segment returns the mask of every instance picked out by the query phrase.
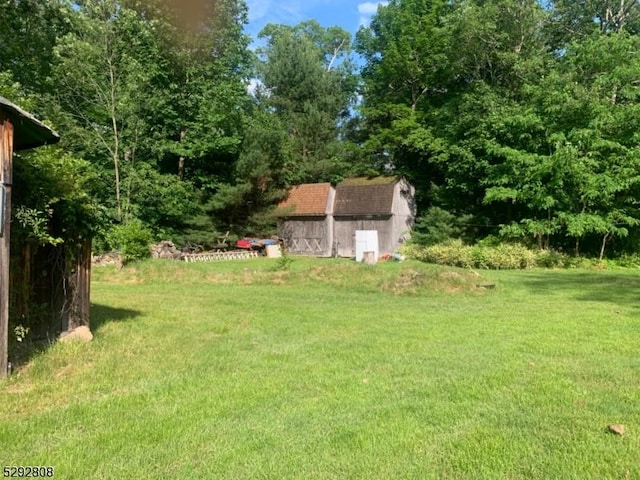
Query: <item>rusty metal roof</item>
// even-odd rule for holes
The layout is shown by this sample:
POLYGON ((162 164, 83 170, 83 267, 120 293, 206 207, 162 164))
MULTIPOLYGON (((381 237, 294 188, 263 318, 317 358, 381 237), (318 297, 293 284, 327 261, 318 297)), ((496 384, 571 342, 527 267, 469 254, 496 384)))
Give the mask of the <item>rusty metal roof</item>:
POLYGON ((332 187, 330 183, 321 183, 317 184, 303 184, 292 188, 287 198, 279 204, 278 209, 283 216, 324 216, 331 212, 331 205, 328 205, 329 195, 332 187))
POLYGON ((14 128, 14 136, 13 149, 16 151, 39 147, 44 145, 57 143, 60 139, 59 135, 29 113, 19 107, 5 98, 0 96, 0 108, 10 119, 14 128))

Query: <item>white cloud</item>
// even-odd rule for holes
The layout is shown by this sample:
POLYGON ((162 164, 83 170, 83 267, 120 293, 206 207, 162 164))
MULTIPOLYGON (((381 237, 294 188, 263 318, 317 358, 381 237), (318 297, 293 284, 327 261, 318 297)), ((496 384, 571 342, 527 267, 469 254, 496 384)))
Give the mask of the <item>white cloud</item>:
POLYGON ((377 11, 378 6, 380 2, 366 2, 358 5, 358 12, 361 14, 372 15, 376 13, 377 11))
POLYGON ((370 22, 372 16, 376 14, 379 6, 385 6, 389 3, 386 1, 380 1, 376 2, 366 2, 358 4, 358 11, 360 15, 360 26, 368 26, 370 22))
POLYGON ((258 21, 276 23, 287 23, 299 21, 302 17, 301 7, 299 2, 295 0, 248 0, 249 21, 254 23, 258 21))

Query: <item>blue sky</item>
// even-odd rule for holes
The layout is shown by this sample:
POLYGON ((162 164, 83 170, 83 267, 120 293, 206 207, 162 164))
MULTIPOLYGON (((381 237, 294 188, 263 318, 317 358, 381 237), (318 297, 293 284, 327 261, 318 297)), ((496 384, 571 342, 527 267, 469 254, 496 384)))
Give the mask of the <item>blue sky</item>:
POLYGON ((324 28, 337 25, 354 34, 362 24, 368 24, 371 17, 376 11, 378 4, 383 2, 376 0, 246 0, 249 8, 249 22, 246 31, 255 40, 259 31, 268 23, 275 23, 293 25, 309 19, 316 19, 324 28))

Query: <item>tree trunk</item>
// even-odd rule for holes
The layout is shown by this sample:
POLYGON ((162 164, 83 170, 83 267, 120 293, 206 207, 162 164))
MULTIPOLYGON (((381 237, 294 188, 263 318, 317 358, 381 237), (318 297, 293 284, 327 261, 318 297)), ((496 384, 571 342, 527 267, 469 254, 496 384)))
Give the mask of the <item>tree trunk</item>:
POLYGON ((603 259, 604 254, 606 246, 606 243, 610 235, 611 234, 607 233, 603 236, 603 240, 602 243, 599 257, 599 261, 602 261, 603 259))
POLYGON ((113 158, 115 174, 115 183, 116 203, 117 219, 120 220, 122 219, 121 194, 120 189, 119 159, 117 153, 114 153, 113 158))
MULTIPOLYGON (((184 175, 185 158, 182 154, 179 158, 178 167, 178 175, 181 180, 183 179, 184 175)), ((180 133, 180 140, 181 144, 183 142, 186 135, 186 131, 184 128, 180 133)))
POLYGON ((116 203, 117 217, 118 221, 122 219, 121 194, 120 188, 119 155, 119 131, 117 119, 116 104, 117 106, 116 81, 116 76, 114 67, 110 59, 108 59, 110 82, 110 112, 112 125, 112 129, 114 137, 114 143, 112 151, 112 158, 114 163, 115 177, 116 203))

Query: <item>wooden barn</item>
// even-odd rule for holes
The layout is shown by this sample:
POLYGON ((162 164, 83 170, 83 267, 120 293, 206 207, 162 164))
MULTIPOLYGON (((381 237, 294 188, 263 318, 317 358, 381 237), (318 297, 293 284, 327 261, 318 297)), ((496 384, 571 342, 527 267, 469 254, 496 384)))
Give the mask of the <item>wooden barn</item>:
POLYGON ((286 249, 291 253, 324 257, 332 256, 334 247, 332 213, 335 195, 335 188, 329 183, 321 183, 317 184, 305 184, 294 187, 289 193, 288 198, 279 205, 280 214, 283 219, 280 226, 280 235, 284 240, 286 249))
MULTIPOLYGON (((13 152, 37 147, 59 141, 58 135, 31 115, 3 97, 0 97, 0 242, 0 377, 6 376, 8 359, 8 339, 10 284, 10 278, 15 278, 14 273, 19 273, 23 277, 22 272, 10 271, 10 236, 13 169, 13 152)), ((25 266, 31 272, 31 265, 25 266)))
POLYGON ((393 253, 408 237, 414 223, 416 212, 414 188, 404 179, 397 177, 377 177, 375 178, 354 178, 343 181, 333 190, 329 184, 305 184, 294 188, 287 199, 280 204, 282 221, 280 231, 288 250, 293 253, 320 256, 331 256, 352 257, 356 256, 356 230, 377 231, 379 254, 393 253))
POLYGON ((337 245, 338 256, 345 257, 354 257, 356 249, 355 240, 356 231, 378 231, 379 254, 391 254, 409 237, 416 216, 415 195, 414 187, 405 180, 398 177, 378 177, 373 179, 360 178, 348 179, 339 184, 336 188, 336 195, 333 213, 334 227, 334 240, 337 245))

